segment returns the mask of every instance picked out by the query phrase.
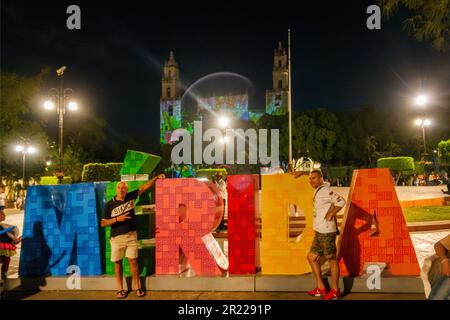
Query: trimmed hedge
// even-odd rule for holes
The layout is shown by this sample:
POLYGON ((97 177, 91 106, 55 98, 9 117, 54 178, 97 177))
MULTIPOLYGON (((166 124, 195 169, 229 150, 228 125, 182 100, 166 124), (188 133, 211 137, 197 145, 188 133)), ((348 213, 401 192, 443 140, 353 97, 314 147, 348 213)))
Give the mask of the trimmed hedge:
POLYGON ((384 158, 379 158, 377 162, 377 167, 380 168, 388 168, 392 170, 393 171, 398 171, 402 172, 407 171, 414 171, 415 168, 414 163, 414 159, 411 157, 388 157, 384 158))
POLYGON ((220 169, 200 169, 196 171, 196 177, 199 178, 206 178, 210 180, 211 180, 213 176, 215 176, 218 172, 219 174, 220 172, 225 179, 227 175, 227 170, 223 168, 218 168, 220 169))
POLYGON ((446 166, 450 166, 450 139, 445 141, 440 141, 438 145, 438 155, 439 163, 442 165, 446 166))
POLYGON ((352 166, 343 166, 339 167, 330 167, 329 169, 329 173, 331 177, 336 178, 343 178, 347 175, 349 175, 349 177, 352 177, 353 171, 356 169, 352 166))
POLYGON ((121 179, 120 171, 122 167, 122 163, 88 163, 83 166, 82 177, 82 181, 85 182, 108 181, 120 181, 121 179))
MULTIPOLYGON (((57 185, 58 183, 58 178, 55 176, 41 176, 39 184, 42 185, 57 185)), ((62 182, 62 184, 68 184, 72 183, 72 178, 69 176, 64 176, 62 182)))

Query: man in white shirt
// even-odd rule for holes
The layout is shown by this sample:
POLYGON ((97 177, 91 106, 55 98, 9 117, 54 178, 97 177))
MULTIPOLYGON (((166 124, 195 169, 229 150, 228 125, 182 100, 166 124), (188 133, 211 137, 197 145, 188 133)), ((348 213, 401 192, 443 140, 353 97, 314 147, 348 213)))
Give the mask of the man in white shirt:
MULTIPOLYGON (((324 182, 323 175, 320 170, 313 170, 310 174, 310 184, 315 190, 313 198, 314 205, 313 224, 313 228, 315 231, 315 236, 309 253, 307 257, 312 269, 317 285, 315 289, 308 292, 309 295, 322 297, 325 300, 337 300, 342 296, 339 287, 339 267, 336 255, 336 238, 338 231, 336 215, 345 205, 345 200, 339 195, 331 190, 330 185, 324 182), (323 282, 321 272, 321 268, 317 260, 323 255, 326 257, 329 263, 331 269, 332 283, 331 289, 328 293, 323 282)), ((303 173, 295 172, 294 176, 299 177, 303 173)))
POLYGON ((0 210, 1 210, 5 209, 6 203, 6 196, 4 192, 4 187, 2 186, 0 186, 0 210))

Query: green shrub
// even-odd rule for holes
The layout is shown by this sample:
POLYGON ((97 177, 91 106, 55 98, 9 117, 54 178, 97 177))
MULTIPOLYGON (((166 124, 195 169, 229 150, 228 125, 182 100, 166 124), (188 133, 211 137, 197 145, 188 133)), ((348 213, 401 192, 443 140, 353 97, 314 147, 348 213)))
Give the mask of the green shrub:
POLYGON ((221 173, 224 178, 226 178, 227 174, 227 170, 223 168, 218 168, 220 169, 200 169, 196 171, 196 177, 199 178, 208 178, 210 181, 214 175, 215 176, 217 173, 221 173))
POLYGON ((438 145, 438 155, 439 163, 444 166, 450 166, 450 139, 445 141, 440 141, 438 145))
POLYGON ((336 178, 343 178, 348 175, 350 178, 354 172, 352 171, 356 169, 352 166, 342 166, 340 167, 330 167, 329 169, 329 173, 331 177, 336 178))
MULTIPOLYGON (((58 178, 55 176, 41 176, 39 184, 42 185, 57 185, 58 183, 58 178)), ((69 176, 64 176, 62 182, 62 184, 68 184, 72 183, 72 178, 69 176)))
POLYGON ((88 163, 83 166, 82 179, 83 182, 107 181, 120 181, 121 179, 120 171, 123 163, 88 163))
POLYGON ((377 167, 380 168, 388 168, 396 172, 408 172, 414 171, 415 168, 414 163, 414 159, 411 157, 387 157, 385 158, 379 158, 377 162, 377 167))

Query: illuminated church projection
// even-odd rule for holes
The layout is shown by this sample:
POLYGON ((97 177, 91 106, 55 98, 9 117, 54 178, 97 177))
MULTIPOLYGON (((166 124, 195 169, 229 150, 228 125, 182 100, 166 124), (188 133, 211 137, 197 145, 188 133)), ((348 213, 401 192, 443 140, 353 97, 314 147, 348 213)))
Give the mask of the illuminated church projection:
MULTIPOLYGON (((256 123, 264 114, 277 115, 282 115, 287 114, 288 109, 287 104, 288 98, 289 76, 286 50, 279 41, 278 47, 274 51, 274 62, 272 76, 273 88, 266 91, 266 98, 265 109, 250 108, 248 93, 241 93, 225 95, 207 95, 200 97, 195 97, 197 106, 195 111, 196 113, 195 117, 200 120, 206 118, 207 113, 226 113, 234 118, 249 121, 256 123)), ((183 113, 182 96, 179 74, 179 67, 174 57, 174 53, 170 51, 168 59, 165 61, 162 80, 162 92, 160 102, 160 144, 171 144, 174 140, 172 136, 175 130, 180 128, 184 128, 191 132, 192 130, 192 123, 183 118, 183 113)))
POLYGON ((244 94, 240 95, 234 95, 199 98, 197 110, 200 115, 207 110, 217 112, 224 112, 228 114, 232 114, 237 119, 249 120, 248 101, 248 94, 244 94))

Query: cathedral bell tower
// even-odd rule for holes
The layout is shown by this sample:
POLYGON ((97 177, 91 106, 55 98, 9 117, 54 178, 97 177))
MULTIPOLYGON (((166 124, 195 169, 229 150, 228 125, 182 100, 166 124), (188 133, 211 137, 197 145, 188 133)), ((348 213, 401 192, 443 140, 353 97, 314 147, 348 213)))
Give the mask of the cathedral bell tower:
POLYGON ((173 131, 181 127, 182 118, 181 113, 181 104, 180 97, 181 99, 179 77, 179 70, 178 63, 175 61, 173 51, 170 50, 169 57, 164 64, 163 75, 161 83, 162 85, 162 91, 160 101, 160 144, 166 144, 171 142, 170 138, 173 131))
POLYGON ((272 76, 273 84, 272 89, 266 91, 266 113, 274 115, 285 115, 288 111, 288 100, 289 80, 289 76, 287 56, 286 49, 283 47, 281 42, 279 42, 278 47, 274 49, 274 62, 272 76))

